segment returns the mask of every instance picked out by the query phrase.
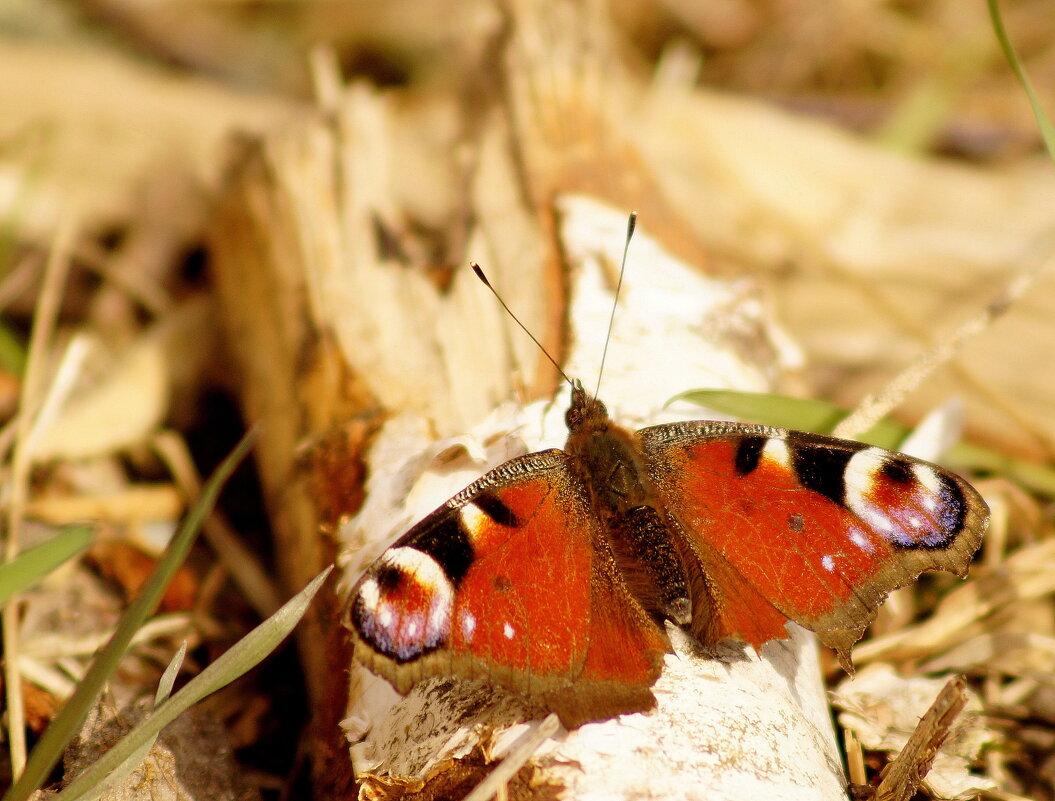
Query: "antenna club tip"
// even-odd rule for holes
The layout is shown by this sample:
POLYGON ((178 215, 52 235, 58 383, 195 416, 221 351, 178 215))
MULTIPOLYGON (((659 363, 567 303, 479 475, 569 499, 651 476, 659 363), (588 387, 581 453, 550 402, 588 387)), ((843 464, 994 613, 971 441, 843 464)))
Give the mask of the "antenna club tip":
POLYGON ((483 283, 489 287, 491 286, 487 278, 479 264, 473 261, 470 261, 469 265, 476 275, 483 283))
POLYGON ((636 228, 637 218, 638 214, 636 210, 630 212, 627 224, 627 239, 629 239, 633 234, 636 228))

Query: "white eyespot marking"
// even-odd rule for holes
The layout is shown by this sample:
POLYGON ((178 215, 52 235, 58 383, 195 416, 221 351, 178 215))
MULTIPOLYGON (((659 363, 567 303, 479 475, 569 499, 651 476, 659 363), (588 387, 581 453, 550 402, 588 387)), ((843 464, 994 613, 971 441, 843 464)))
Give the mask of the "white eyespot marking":
POLYGON ((872 503, 871 499, 878 474, 888 460, 887 452, 877 448, 866 448, 853 455, 847 463, 844 473, 844 502, 846 507, 855 514, 868 526, 880 532, 889 539, 896 536, 894 523, 882 508, 872 503))
POLYGON ((378 609, 381 602, 380 595, 380 591, 376 579, 371 577, 364 580, 360 586, 358 592, 359 600, 365 612, 372 615, 378 614, 378 609))
POLYGON ((924 491, 920 493, 923 507, 932 514, 937 514, 945 487, 942 477, 932 468, 923 464, 913 463, 912 468, 913 476, 924 491))
POLYGON ((386 604, 381 609, 377 616, 379 624, 386 629, 391 627, 394 621, 394 615, 391 606, 386 604))
POLYGON ((919 517, 915 516, 910 516, 908 519, 910 526, 915 529, 921 529, 923 525, 923 521, 919 517))
POLYGON ((490 519, 475 503, 469 502, 462 506, 458 512, 462 528, 470 541, 475 544, 480 539, 482 532, 486 530, 485 526, 490 519))
POLYGON ((436 560, 429 555, 412 547, 391 548, 383 554, 379 564, 385 567, 390 567, 398 569, 409 579, 415 582, 427 591, 440 594, 447 593, 453 594, 453 589, 443 569, 436 560))
POLYGON ((474 636, 476 625, 476 618, 471 612, 463 611, 460 617, 460 621, 461 631, 464 639, 467 643, 471 643, 474 636))
POLYGON ((912 472, 917 482, 925 488, 931 496, 940 496, 944 488, 944 483, 940 476, 930 467, 926 465, 917 463, 912 463, 912 472))
POLYGON ((450 629, 450 619, 453 606, 453 593, 452 593, 450 602, 446 604, 433 602, 429 612, 428 623, 428 629, 432 632, 441 632, 445 635, 450 629))
POLYGON ((835 562, 833 556, 829 554, 822 555, 821 561, 823 568, 829 572, 834 572, 835 568, 835 562))
POLYGON ((503 626, 503 633, 506 638, 512 640, 516 632, 509 622, 505 622, 503 626))
POLYGON ((768 438, 761 452, 762 458, 767 459, 786 470, 792 470, 792 465, 791 455, 786 441, 782 439, 768 438))
POLYGON ((438 646, 449 635, 454 601, 454 589, 441 566, 430 555, 410 547, 399 547, 388 550, 375 567, 376 575, 387 570, 398 571, 400 581, 395 586, 384 589, 376 577, 366 580, 360 587, 359 594, 365 611, 374 618, 376 644, 384 650, 403 656, 438 646))
POLYGON ((877 475, 888 460, 887 453, 881 449, 870 447, 859 451, 850 458, 846 465, 844 473, 844 482, 848 499, 853 495, 866 495, 871 491, 877 475))
POLYGON ((857 502, 853 507, 847 504, 850 508, 859 518, 865 524, 888 538, 893 535, 895 528, 894 522, 879 507, 869 504, 857 502))
POLYGON ((858 529, 855 528, 851 530, 850 537, 851 541, 859 548, 867 553, 871 553, 874 552, 874 546, 865 534, 858 529))

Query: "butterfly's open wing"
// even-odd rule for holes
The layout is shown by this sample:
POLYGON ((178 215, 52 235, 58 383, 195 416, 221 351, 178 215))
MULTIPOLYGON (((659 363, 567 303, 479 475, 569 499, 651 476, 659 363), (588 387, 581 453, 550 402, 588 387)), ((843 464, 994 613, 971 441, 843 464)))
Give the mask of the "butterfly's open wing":
POLYGON ((434 675, 484 676, 555 710, 567 726, 654 706, 649 688, 659 676, 663 653, 670 648, 665 634, 633 599, 616 570, 611 552, 590 509, 586 489, 569 467, 569 455, 556 449, 514 459, 482 477, 419 523, 382 555, 355 587, 350 600, 349 623, 356 635, 356 656, 404 694, 419 680, 434 675))
POLYGON ((728 423, 698 422, 651 427, 639 432, 648 472, 675 526, 699 563, 699 576, 688 555, 693 605, 693 632, 707 643, 732 635, 758 646, 767 640, 785 636, 784 623, 790 619, 816 632, 823 643, 835 649, 848 669, 850 647, 859 639, 889 592, 914 580, 924 570, 944 570, 963 576, 987 526, 988 509, 978 494, 966 481, 936 466, 859 443, 772 428, 728 423))

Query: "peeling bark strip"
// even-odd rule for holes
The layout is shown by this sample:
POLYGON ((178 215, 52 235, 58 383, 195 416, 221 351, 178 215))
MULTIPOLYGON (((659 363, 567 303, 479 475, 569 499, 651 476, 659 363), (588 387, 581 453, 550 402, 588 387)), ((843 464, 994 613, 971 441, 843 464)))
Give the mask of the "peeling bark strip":
POLYGON ((555 735, 560 726, 557 716, 551 713, 533 729, 526 732, 512 745, 508 754, 472 792, 466 796, 464 801, 487 801, 505 790, 510 780, 538 750, 545 740, 555 735))
POLYGON ((876 801, 906 801, 914 795, 930 770, 937 752, 948 737, 957 718, 967 702, 963 676, 956 676, 947 683, 926 713, 900 753, 884 770, 884 776, 876 792, 876 801))

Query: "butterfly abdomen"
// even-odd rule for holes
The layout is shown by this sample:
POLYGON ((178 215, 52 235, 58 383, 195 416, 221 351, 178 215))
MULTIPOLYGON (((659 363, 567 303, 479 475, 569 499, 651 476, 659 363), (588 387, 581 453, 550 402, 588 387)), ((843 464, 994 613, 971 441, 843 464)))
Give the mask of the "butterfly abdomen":
POLYGON ((609 520, 608 533, 618 567, 632 594, 657 623, 667 618, 678 624, 689 624, 692 616, 692 605, 682 555, 678 552, 666 524, 657 510, 650 505, 641 505, 609 520))

